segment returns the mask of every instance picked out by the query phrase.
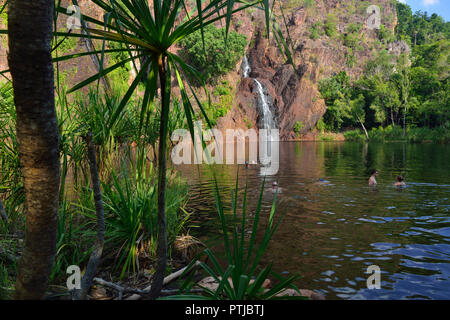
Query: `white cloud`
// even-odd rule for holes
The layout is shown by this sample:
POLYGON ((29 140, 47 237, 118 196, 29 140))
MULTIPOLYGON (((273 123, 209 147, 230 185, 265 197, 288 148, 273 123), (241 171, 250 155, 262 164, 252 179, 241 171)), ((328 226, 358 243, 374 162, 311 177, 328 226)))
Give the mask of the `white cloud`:
POLYGON ((440 1, 438 0, 423 0, 423 5, 425 6, 429 6, 437 4, 440 1))
POLYGON ((398 2, 405 4, 406 4, 406 0, 398 0, 398 2))

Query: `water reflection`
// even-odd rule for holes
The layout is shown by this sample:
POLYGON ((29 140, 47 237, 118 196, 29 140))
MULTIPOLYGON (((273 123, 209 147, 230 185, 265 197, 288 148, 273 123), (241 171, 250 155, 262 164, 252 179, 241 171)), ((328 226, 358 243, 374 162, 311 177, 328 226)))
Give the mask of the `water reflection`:
MULTIPOLYGON (((325 294, 327 298, 350 299, 450 299, 450 224, 448 213, 450 209, 449 193, 450 189, 450 146, 430 144, 412 144, 304 143, 280 142, 280 170, 276 176, 267 177, 266 187, 270 187, 275 180, 284 192, 277 197, 279 213, 286 211, 285 219, 276 233, 263 262, 273 261, 275 269, 280 272, 299 273, 302 277, 299 283, 301 287, 316 290, 325 294), (381 266, 381 290, 370 290, 366 289, 367 267, 373 264, 381 266), (375 167, 379 172, 377 189, 367 187, 368 172, 375 167), (407 186, 400 190, 392 185, 398 174, 404 175, 407 186)), ((191 189, 190 206, 196 210, 195 218, 200 226, 199 234, 208 234, 213 246, 217 229, 212 177, 207 167, 187 166, 177 166, 183 175, 189 178, 191 189)), ((216 167, 216 173, 227 207, 231 207, 230 192, 234 187, 237 170, 240 174, 239 191, 242 195, 246 180, 250 191, 248 204, 256 204, 262 182, 258 166, 235 166, 223 165, 216 167)), ((263 196, 263 209, 267 214, 273 201, 272 192, 265 192, 263 196)))

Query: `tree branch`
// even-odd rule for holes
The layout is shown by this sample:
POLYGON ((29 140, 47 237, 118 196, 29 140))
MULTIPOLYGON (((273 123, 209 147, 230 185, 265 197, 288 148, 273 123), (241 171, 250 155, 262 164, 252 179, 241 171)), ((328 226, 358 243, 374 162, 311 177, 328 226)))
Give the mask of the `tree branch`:
MULTIPOLYGON (((122 300, 124 292, 125 293, 135 293, 138 295, 146 295, 150 293, 150 289, 141 289, 124 287, 119 285, 112 282, 109 282, 103 279, 95 277, 97 278, 92 279, 97 283, 115 290, 118 291, 119 297, 118 295, 118 300, 122 300)), ((161 293, 166 294, 175 294, 179 292, 179 289, 169 289, 167 290, 161 290, 161 293)), ((195 292, 198 293, 203 292, 203 289, 192 289, 191 292, 195 292)), ((131 300, 127 298, 126 300, 131 300)))
MULTIPOLYGON (((171 274, 164 278, 162 286, 163 286, 175 279, 181 276, 186 270, 188 266, 185 267, 171 274)), ((141 298, 141 295, 139 294, 135 294, 129 297, 125 299, 127 300, 137 300, 141 298)), ((151 291, 152 286, 151 285, 147 287, 142 291, 144 291, 150 293, 151 291)), ((191 271, 192 270, 200 265, 200 262, 198 261, 191 267, 191 271)))

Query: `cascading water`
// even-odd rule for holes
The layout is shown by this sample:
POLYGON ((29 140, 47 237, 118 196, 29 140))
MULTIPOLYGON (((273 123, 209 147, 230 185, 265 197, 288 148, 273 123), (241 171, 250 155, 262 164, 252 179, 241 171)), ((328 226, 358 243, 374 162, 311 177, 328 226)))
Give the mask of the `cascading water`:
POLYGON ((251 69, 247 58, 245 54, 242 63, 242 73, 244 78, 248 78, 251 71, 251 69))
POLYGON ((262 116, 262 128, 259 129, 275 129, 276 127, 276 123, 273 114, 267 101, 267 98, 264 92, 263 88, 261 84, 257 79, 253 79, 256 84, 257 89, 258 93, 258 98, 259 102, 258 105, 260 109, 260 113, 262 116))
MULTIPOLYGON (((278 161, 278 131, 276 131, 276 137, 271 129, 277 129, 277 122, 271 109, 271 102, 272 98, 264 92, 263 86, 257 79, 253 78, 258 94, 258 112, 260 116, 259 129, 266 129, 265 133, 266 137, 259 137, 267 142, 259 145, 260 161, 262 165, 260 170, 262 176, 274 174, 273 167, 278 168, 274 171, 277 171, 279 166, 278 161), (278 164, 274 165, 274 160, 278 164)), ((249 62, 245 54, 241 65, 243 78, 249 77, 251 70, 249 62)), ((263 131, 260 131, 260 136, 263 131)))
MULTIPOLYGON (((276 129, 277 125, 276 126, 276 121, 272 111, 271 110, 266 94, 264 93, 264 89, 261 83, 256 79, 252 78, 256 86, 258 94, 258 103, 259 113, 261 116, 262 120, 260 123, 260 129, 276 129)), ((244 56, 241 67, 242 69, 242 74, 244 78, 248 78, 251 71, 251 67, 245 54, 244 56)))

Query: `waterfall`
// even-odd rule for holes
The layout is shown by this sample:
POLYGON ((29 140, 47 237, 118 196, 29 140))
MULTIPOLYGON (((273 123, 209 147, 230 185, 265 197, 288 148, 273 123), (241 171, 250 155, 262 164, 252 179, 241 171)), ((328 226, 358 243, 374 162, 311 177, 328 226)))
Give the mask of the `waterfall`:
MULTIPOLYGON (((266 143, 259 144, 259 154, 261 166, 260 170, 261 176, 266 176, 267 174, 272 175, 278 170, 279 163, 278 150, 278 130, 275 137, 271 129, 277 129, 277 121, 271 109, 272 105, 272 99, 263 86, 256 78, 252 78, 255 85, 258 96, 258 112, 260 116, 259 129, 266 129, 266 137, 261 137, 266 143), (274 168, 276 168, 274 173, 274 168)), ((242 75, 244 78, 248 78, 251 72, 251 67, 245 54, 241 65, 242 75)), ((262 134, 261 130, 259 134, 262 134)))
POLYGON ((261 84, 257 79, 253 79, 256 84, 258 93, 258 105, 260 109, 260 113, 262 116, 262 125, 261 129, 275 129, 276 127, 276 123, 273 114, 267 101, 267 98, 264 92, 264 90, 261 84))
POLYGON ((251 69, 247 58, 245 54, 242 63, 242 67, 241 65, 243 77, 245 78, 249 77, 249 75, 251 71, 251 69))
MULTIPOLYGON (((266 94, 264 93, 264 89, 261 83, 256 79, 252 78, 256 86, 258 94, 258 103, 259 113, 262 119, 260 123, 260 129, 276 129, 277 126, 275 118, 271 110, 271 107, 268 101, 266 94)), ((251 68, 248 60, 245 54, 241 66, 243 78, 248 78, 251 71, 251 68)))

